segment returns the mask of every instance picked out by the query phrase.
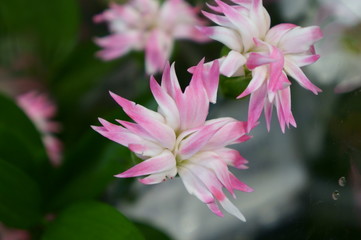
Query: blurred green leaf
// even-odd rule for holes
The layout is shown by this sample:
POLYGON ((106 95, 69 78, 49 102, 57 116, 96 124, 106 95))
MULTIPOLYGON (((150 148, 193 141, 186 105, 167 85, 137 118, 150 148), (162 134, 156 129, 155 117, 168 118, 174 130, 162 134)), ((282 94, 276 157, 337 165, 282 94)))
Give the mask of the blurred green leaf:
POLYGON ((242 93, 247 87, 252 77, 247 75, 246 76, 234 77, 226 77, 221 75, 220 78, 220 89, 224 96, 234 99, 242 93))
POLYGON ((66 56, 70 53, 76 42, 78 34, 79 16, 78 2, 74 0, 49 1, 45 0, 2 0, 0 4, 0 28, 6 35, 10 35, 26 37, 35 43, 37 52, 41 54, 43 61, 47 68, 51 68, 62 62, 66 56))
POLYGON ((40 220, 40 216, 41 197, 39 189, 36 183, 27 175, 24 172, 7 162, 0 160, 0 220, 10 227, 21 228, 27 228, 32 226, 40 220))
POLYGON ((75 201, 91 199, 99 196, 105 189, 108 184, 115 179, 114 175, 124 170, 127 165, 128 161, 121 161, 129 155, 128 150, 118 144, 110 142, 106 139, 104 139, 95 132, 90 132, 80 143, 72 154, 65 159, 65 164, 60 174, 59 183, 56 194, 50 208, 53 208, 57 209, 70 203, 75 201))
POLYGON ((168 236, 168 235, 156 228, 146 223, 138 222, 133 222, 147 240, 155 240, 153 239, 160 240, 171 240, 172 238, 168 236))
POLYGON ((88 202, 83 202, 72 205, 59 214, 53 223, 50 224, 43 235, 42 240, 99 240, 131 239, 133 240, 144 239, 141 234, 133 224, 116 209, 108 205, 97 202, 90 201, 88 202))
POLYGON ((67 107, 72 104, 79 101, 85 92, 88 92, 91 87, 107 74, 116 66, 118 66, 122 60, 106 62, 100 60, 95 56, 95 52, 100 49, 90 41, 78 45, 74 50, 70 57, 68 58, 66 63, 59 72, 54 80, 53 90, 61 102, 59 103, 67 107))
POLYGON ((0 116, 0 158, 9 162, 17 166, 31 176, 37 176, 39 169, 49 164, 45 150, 39 133, 31 121, 19 107, 10 99, 0 94, 0 109, 4 112, 0 116))

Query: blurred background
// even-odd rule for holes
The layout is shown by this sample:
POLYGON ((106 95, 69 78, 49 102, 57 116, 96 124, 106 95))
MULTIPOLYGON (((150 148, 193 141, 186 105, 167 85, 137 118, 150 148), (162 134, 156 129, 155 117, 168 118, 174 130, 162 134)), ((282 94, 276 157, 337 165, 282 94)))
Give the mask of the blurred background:
MULTIPOLYGON (((262 117, 260 126, 252 131, 253 139, 236 147, 249 162, 249 169, 231 171, 241 180, 254 189, 253 193, 238 192, 234 204, 247 216, 245 224, 227 213, 223 219, 213 215, 205 205, 188 193, 178 178, 153 186, 144 186, 134 179, 118 179, 112 176, 133 166, 136 160, 129 150, 97 134, 90 126, 98 124, 98 116, 109 120, 128 118, 109 95, 108 90, 150 108, 157 109, 149 89, 149 77, 144 72, 144 52, 132 52, 121 58, 105 62, 94 56, 100 48, 94 44, 94 38, 110 34, 107 25, 93 23, 93 16, 108 8, 108 1, 64 0, 55 1, 37 0, 1 0, 0 5, 0 240, 63 239, 154 239, 197 240, 228 239, 251 240, 286 239, 361 239, 361 9, 361 2, 354 0, 264 0, 264 5, 271 15, 272 25, 288 22, 303 26, 320 25, 324 33, 324 39, 317 43, 316 50, 322 58, 313 65, 304 69, 310 80, 324 90, 317 97, 296 84, 292 84, 292 108, 298 127, 287 130, 283 135, 275 118, 268 134, 262 117)), ((191 76, 186 70, 205 57, 207 61, 219 58, 222 46, 219 42, 198 43, 177 40, 174 47, 171 62, 175 61, 177 74, 182 86, 187 86, 191 76)), ((230 116, 243 121, 247 118, 248 99, 233 100, 234 85, 222 78, 217 104, 211 106, 209 118, 230 116)), ((206 9, 204 1, 187 1, 193 5, 206 9)))

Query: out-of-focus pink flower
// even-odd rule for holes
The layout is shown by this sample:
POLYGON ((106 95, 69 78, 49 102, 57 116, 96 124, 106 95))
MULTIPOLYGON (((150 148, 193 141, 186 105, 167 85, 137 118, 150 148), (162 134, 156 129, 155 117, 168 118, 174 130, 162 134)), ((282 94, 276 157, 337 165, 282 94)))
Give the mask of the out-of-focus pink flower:
POLYGON ((217 215, 224 216, 218 207, 217 200, 223 208, 231 214, 244 221, 244 217, 237 208, 233 205, 222 191, 224 186, 234 197, 234 189, 247 192, 253 191, 250 187, 239 181, 228 169, 228 165, 244 169, 247 162, 237 151, 226 147, 232 144, 243 142, 250 138, 246 133, 246 123, 230 118, 220 118, 206 121, 210 102, 216 103, 216 94, 218 86, 219 72, 218 62, 216 61, 210 66, 203 66, 203 59, 194 69, 194 74, 188 87, 182 92, 173 66, 166 65, 160 86, 152 76, 150 82, 151 90, 159 106, 157 112, 145 108, 112 93, 112 97, 136 123, 117 120, 121 125, 116 125, 100 119, 102 126, 92 128, 102 135, 128 148, 144 160, 140 163, 126 171, 115 176, 123 178, 148 175, 139 181, 145 184, 156 184, 179 175, 189 193, 194 195, 209 207, 217 215))
POLYGON ((121 5, 112 3, 109 9, 94 17, 95 23, 104 22, 108 22, 112 34, 106 37, 96 39, 96 43, 105 49, 98 52, 97 55, 104 60, 110 60, 124 55, 131 50, 145 50, 146 66, 146 73, 153 74, 162 70, 172 51, 174 39, 188 39, 201 42, 207 41, 207 37, 200 32, 194 27, 197 25, 204 25, 204 22, 197 15, 199 9, 193 8, 186 2, 182 0, 166 0, 161 6, 158 0, 130 0, 129 4, 121 5))
POLYGON ((295 79, 300 85, 316 94, 321 90, 311 83, 300 68, 318 60, 319 56, 315 52, 313 44, 321 38, 322 34, 319 27, 313 26, 304 28, 291 24, 280 24, 270 28, 270 16, 262 5, 262 0, 233 0, 234 5, 229 5, 219 0, 215 0, 216 6, 209 7, 219 14, 203 12, 206 17, 220 26, 204 27, 200 29, 211 38, 224 44, 231 50, 227 55, 219 59, 221 73, 226 76, 242 76, 251 71, 252 79, 247 88, 238 98, 251 94, 248 115, 249 126, 254 126, 264 109, 268 129, 269 131, 273 105, 276 106, 278 118, 283 132, 287 126, 296 124, 291 111, 290 82, 287 77, 288 75, 295 79))
POLYGON ((30 235, 27 231, 18 229, 11 229, 6 227, 2 224, 0 222, 0 239, 3 240, 30 240, 30 235))
POLYGON ((27 92, 29 93, 22 94, 17 97, 17 102, 18 104, 32 121, 41 134, 43 142, 47 151, 49 158, 54 166, 58 166, 61 162, 62 148, 62 143, 52 134, 59 132, 60 128, 60 123, 50 120, 55 116, 56 112, 56 105, 52 102, 50 100, 47 95, 35 92, 27 92))
POLYGON ((318 11, 315 12, 316 24, 320 24, 327 38, 323 39, 319 46, 318 50, 323 57, 317 64, 312 66, 310 69, 316 76, 317 73, 317 79, 321 84, 336 85, 335 90, 336 93, 343 93, 353 91, 361 87, 361 71, 360 67, 361 57, 361 1, 345 0, 340 1, 334 0, 318 0, 318 11))

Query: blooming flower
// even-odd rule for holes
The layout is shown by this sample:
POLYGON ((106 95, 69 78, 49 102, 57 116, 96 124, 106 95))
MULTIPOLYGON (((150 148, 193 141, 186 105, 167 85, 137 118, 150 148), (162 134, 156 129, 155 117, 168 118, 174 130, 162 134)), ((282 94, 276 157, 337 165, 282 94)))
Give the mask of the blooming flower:
POLYGON ((203 12, 206 17, 220 26, 202 27, 201 30, 211 38, 225 44, 230 50, 228 54, 220 59, 220 70, 222 74, 229 77, 234 76, 244 76, 250 71, 252 75, 252 79, 244 92, 240 94, 238 99, 251 94, 248 113, 249 126, 253 126, 259 118, 264 108, 268 131, 270 126, 273 105, 276 106, 278 118, 283 133, 286 125, 296 126, 291 110, 290 85, 287 75, 295 79, 300 85, 316 94, 321 90, 311 83, 299 67, 308 65, 318 60, 319 56, 315 52, 313 44, 323 36, 318 26, 313 26, 304 28, 291 24, 280 24, 270 28, 270 18, 268 13, 262 5, 262 0, 232 0, 236 5, 229 5, 219 0, 215 0, 217 6, 210 6, 217 14, 203 12))
POLYGON ((32 121, 36 127, 40 132, 42 136, 42 139, 52 164, 55 166, 59 165, 61 160, 62 144, 53 134, 60 131, 60 124, 49 119, 53 118, 56 112, 56 106, 48 98, 45 94, 41 94, 36 92, 27 92, 29 93, 22 94, 17 97, 17 102, 18 104, 32 121))
POLYGON ((146 73, 153 74, 162 70, 172 51, 174 39, 188 39, 196 41, 206 41, 207 37, 200 33, 195 27, 195 25, 202 25, 205 23, 199 19, 197 15, 198 10, 192 7, 182 0, 167 0, 160 6, 159 0, 131 0, 127 5, 120 5, 112 3, 109 9, 94 17, 95 23, 104 22, 109 22, 109 26, 112 33, 110 36, 96 39, 96 43, 105 49, 98 52, 98 56, 105 60, 110 60, 124 55, 131 50, 140 50, 145 49, 146 67, 146 73))
POLYGON ((317 75, 317 79, 320 83, 330 85, 336 85, 335 92, 340 93, 349 92, 361 87, 361 73, 360 69, 361 55, 361 1, 344 0, 344 1, 329 0, 327 1, 318 1, 319 6, 319 10, 315 13, 317 21, 322 27, 327 38, 323 39, 319 49, 320 53, 324 56, 317 65, 312 66, 310 70, 317 75))
POLYGON ((250 138, 246 133, 246 123, 237 121, 231 118, 220 118, 206 121, 210 102, 216 103, 216 95, 218 86, 219 68, 217 60, 209 67, 203 66, 203 60, 195 68, 193 76, 188 87, 182 93, 174 68, 174 63, 171 67, 167 65, 163 73, 161 85, 151 76, 150 83, 152 93, 159 106, 157 112, 151 110, 111 93, 112 97, 136 123, 118 120, 121 125, 115 125, 100 118, 101 126, 92 128, 107 138, 127 147, 145 161, 115 176, 122 178, 148 175, 139 182, 146 184, 155 184, 172 178, 179 174, 188 192, 194 195, 204 203, 217 215, 224 216, 218 207, 217 200, 224 209, 241 220, 245 221, 244 217, 237 208, 233 205, 222 191, 224 186, 234 197, 234 189, 249 192, 253 190, 237 179, 228 169, 227 165, 242 169, 246 168, 247 161, 235 150, 231 149, 225 146, 246 141, 250 138))

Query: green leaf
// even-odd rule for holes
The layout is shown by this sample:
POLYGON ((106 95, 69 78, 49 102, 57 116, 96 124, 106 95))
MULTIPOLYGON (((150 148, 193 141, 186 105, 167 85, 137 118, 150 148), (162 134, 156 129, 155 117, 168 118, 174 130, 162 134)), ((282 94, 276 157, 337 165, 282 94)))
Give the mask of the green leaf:
POLYGON ((49 1, 45 0, 2 0, 0 4, 0 28, 4 31, 5 35, 10 35, 22 38, 25 38, 34 43, 34 47, 36 52, 41 54, 43 62, 47 67, 46 69, 52 68, 63 61, 73 48, 77 40, 79 20, 79 13, 77 1, 73 0, 49 1))
POLYGON ((40 214, 41 198, 40 191, 37 185, 32 178, 31 178, 22 171, 9 163, 2 160, 0 160, 0 221, 11 227, 20 228, 27 228, 36 224, 40 220, 41 212, 40 214))
POLYGON ((93 131, 89 129, 90 133, 74 148, 75 151, 65 159, 64 165, 60 172, 59 182, 56 194, 50 206, 51 209, 57 209, 70 203, 76 201, 92 199, 99 196, 110 182, 117 179, 113 176, 126 168, 128 161, 125 161, 124 158, 130 158, 128 150, 120 145, 103 138, 93 131))
MULTIPOLYGON (((55 77, 53 85, 51 86, 53 91, 59 100, 61 106, 66 107, 68 111, 74 109, 74 103, 79 102, 80 97, 81 98, 100 80, 123 61, 122 59, 106 62, 99 59, 95 56, 95 52, 100 48, 95 46, 93 42, 89 41, 77 45, 73 52, 69 57, 66 62, 55 77)), ((74 111, 78 111, 76 107, 74 111)))
POLYGON ((93 201, 77 203, 69 207, 59 214, 53 223, 50 224, 43 235, 42 240, 107 240, 128 239, 137 240, 144 239, 141 234, 133 224, 116 209, 106 204, 93 201))
POLYGON ((247 87, 252 77, 250 74, 246 74, 246 76, 234 77, 229 77, 221 76, 220 79, 220 89, 224 96, 234 99, 242 93, 247 87))
POLYGON ((23 170, 28 174, 35 177, 39 173, 38 171, 40 168, 49 164, 45 150, 39 133, 31 121, 19 107, 10 99, 0 94, 0 109, 4 113, 0 115, 0 158, 7 161, 23 170))
POLYGON ((158 229, 146 223, 140 222, 134 222, 137 228, 138 228, 145 238, 145 239, 154 240, 152 239, 161 240, 171 240, 171 237, 166 234, 158 229))

